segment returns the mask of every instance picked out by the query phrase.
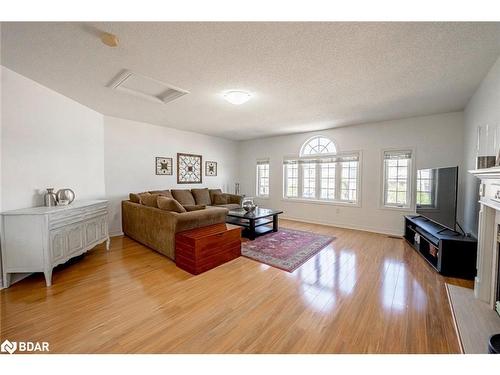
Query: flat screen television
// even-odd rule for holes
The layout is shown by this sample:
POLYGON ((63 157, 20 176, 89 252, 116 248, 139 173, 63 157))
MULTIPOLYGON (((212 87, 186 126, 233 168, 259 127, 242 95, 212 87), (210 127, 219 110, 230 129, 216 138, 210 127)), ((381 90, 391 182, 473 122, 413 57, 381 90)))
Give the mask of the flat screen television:
POLYGON ((416 213, 441 225, 454 231, 456 230, 457 197, 458 185, 458 167, 441 168, 423 169, 417 171, 417 182, 416 213))

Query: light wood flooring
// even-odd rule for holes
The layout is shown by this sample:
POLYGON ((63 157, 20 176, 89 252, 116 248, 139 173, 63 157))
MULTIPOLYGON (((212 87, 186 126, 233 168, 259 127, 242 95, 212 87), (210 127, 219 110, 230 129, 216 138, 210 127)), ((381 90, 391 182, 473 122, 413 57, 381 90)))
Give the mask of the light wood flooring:
POLYGON ((109 253, 100 245, 82 258, 54 270, 52 287, 46 289, 42 274, 36 274, 0 292, 1 323, 0 334, 2 340, 49 341, 51 353, 456 353, 460 351, 445 288, 445 282, 471 287, 471 282, 444 278, 437 274, 403 240, 366 232, 281 220, 281 226, 336 236, 335 241, 291 274, 242 257, 198 276, 193 276, 179 269, 168 259, 126 237, 113 237, 109 253))

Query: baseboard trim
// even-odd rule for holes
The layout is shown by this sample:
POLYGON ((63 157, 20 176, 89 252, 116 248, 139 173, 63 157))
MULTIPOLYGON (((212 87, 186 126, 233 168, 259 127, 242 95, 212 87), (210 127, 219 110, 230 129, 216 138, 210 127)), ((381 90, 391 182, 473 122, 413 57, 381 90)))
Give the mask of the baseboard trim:
POLYGON ((401 239, 403 234, 394 232, 388 231, 367 227, 352 225, 339 224, 314 220, 298 218, 289 216, 280 216, 280 218, 300 222, 305 223, 309 223, 328 226, 331 227, 336 227, 346 229, 358 230, 373 233, 396 237, 401 239))
POLYGON ((115 237, 122 236, 125 234, 122 232, 112 232, 114 233, 109 233, 110 238, 111 237, 115 237))

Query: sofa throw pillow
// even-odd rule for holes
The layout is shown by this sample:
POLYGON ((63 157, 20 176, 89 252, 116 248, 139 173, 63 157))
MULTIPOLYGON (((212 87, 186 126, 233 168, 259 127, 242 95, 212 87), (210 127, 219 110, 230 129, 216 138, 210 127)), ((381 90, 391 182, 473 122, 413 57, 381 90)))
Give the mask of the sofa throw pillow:
POLYGON ((139 194, 134 193, 130 193, 129 196, 129 200, 134 203, 140 204, 141 203, 141 199, 139 195, 139 194))
POLYGON ((145 195, 141 195, 141 203, 144 205, 151 207, 158 208, 157 200, 159 196, 159 194, 143 194, 145 195))
POLYGON ((228 196, 225 194, 220 193, 218 194, 214 194, 213 197, 213 204, 216 205, 228 204, 228 196))
POLYGON ((211 199, 212 204, 216 204, 214 202, 214 195, 218 194, 222 194, 223 193, 221 189, 209 189, 210 201, 211 199))
POLYGON ((174 198, 169 190, 155 190, 153 191, 149 191, 149 193, 154 194, 158 194, 162 196, 165 196, 169 198, 174 198))
POLYGON ((174 200, 175 199, 184 206, 189 205, 195 205, 196 203, 194 198, 190 190, 184 189, 172 189, 171 192, 173 196, 174 200))
POLYGON ((186 209, 177 201, 175 199, 160 195, 159 195, 157 199, 157 204, 160 209, 173 212, 182 213, 186 212, 186 209))
POLYGON ((210 205, 211 203, 210 195, 209 194, 209 190, 206 188, 202 189, 191 189, 192 194, 194 197, 197 205, 210 205))
POLYGON ((204 205, 186 205, 188 206, 184 206, 185 210, 189 212, 194 211, 202 210, 206 208, 206 206, 204 205))

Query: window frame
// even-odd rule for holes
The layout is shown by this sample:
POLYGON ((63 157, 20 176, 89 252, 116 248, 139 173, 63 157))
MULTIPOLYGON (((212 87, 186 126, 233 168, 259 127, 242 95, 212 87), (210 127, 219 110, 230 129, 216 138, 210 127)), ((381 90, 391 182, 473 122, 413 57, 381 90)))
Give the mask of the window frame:
POLYGON ((265 158, 261 159, 257 159, 256 162, 256 170, 255 197, 260 198, 269 198, 270 194, 270 159, 268 158, 265 158), (261 195, 260 192, 260 176, 259 165, 265 165, 263 164, 267 164, 268 168, 268 174, 267 178, 268 184, 268 194, 266 195, 261 195))
POLYGON ((308 157, 321 155, 328 156, 336 155, 340 152, 335 141, 329 137, 322 134, 318 134, 316 135, 311 137, 307 139, 303 143, 299 151, 299 158, 306 158, 308 157), (311 154, 304 154, 304 150, 309 144, 313 139, 324 138, 328 140, 333 146, 335 150, 334 152, 323 153, 311 154))
POLYGON ((380 157, 381 160, 380 165, 380 174, 381 178, 380 187, 380 195, 379 208, 391 210, 408 211, 414 211, 416 198, 414 192, 414 188, 416 185, 416 155, 414 147, 402 147, 398 148, 394 148, 382 149, 380 157), (403 206, 400 206, 396 204, 386 204, 385 199, 386 177, 385 158, 385 154, 391 152, 411 152, 411 158, 409 159, 409 163, 407 179, 407 204, 403 206))
POLYGON ((282 200, 288 202, 310 203, 353 207, 361 207, 362 195, 362 178, 363 155, 361 150, 334 154, 319 154, 315 156, 302 157, 293 156, 285 157, 283 161, 283 187, 282 200), (340 188, 342 180, 341 175, 342 169, 341 165, 343 161, 340 160, 335 162, 335 193, 336 199, 320 199, 321 185, 321 164, 317 162, 316 175, 316 194, 314 198, 302 198, 303 185, 303 177, 299 161, 310 158, 315 159, 324 157, 326 158, 334 156, 339 157, 346 156, 357 156, 356 193, 356 200, 352 201, 337 199, 340 198, 341 188, 340 188), (298 197, 290 197, 286 196, 287 188, 286 160, 297 160, 298 164, 298 197))

